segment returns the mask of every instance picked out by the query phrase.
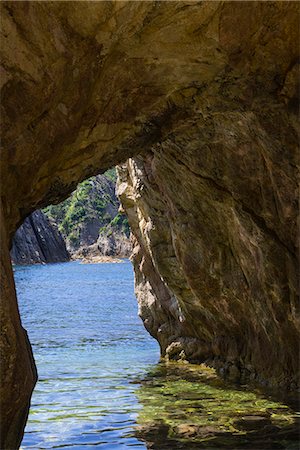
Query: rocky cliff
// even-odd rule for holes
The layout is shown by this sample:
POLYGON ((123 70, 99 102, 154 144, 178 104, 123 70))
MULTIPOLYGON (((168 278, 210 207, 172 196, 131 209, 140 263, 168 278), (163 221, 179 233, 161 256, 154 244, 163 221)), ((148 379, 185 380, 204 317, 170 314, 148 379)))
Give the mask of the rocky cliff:
POLYGON ((51 221, 56 223, 66 242, 68 250, 75 258, 82 255, 129 257, 131 252, 130 233, 127 217, 119 211, 120 207, 120 203, 116 195, 116 173, 115 169, 111 169, 102 174, 91 178, 79 184, 76 189, 68 199, 58 205, 52 205, 44 209, 44 211, 51 221))
POLYGON ((119 212, 120 204, 115 192, 116 178, 115 168, 102 175, 98 175, 80 183, 68 199, 58 205, 51 205, 43 210, 36 211, 30 215, 18 229, 14 235, 11 252, 11 256, 13 264, 26 264, 60 262, 70 260, 70 254, 74 258, 78 258, 90 256, 105 256, 127 258, 131 255, 132 248, 129 236, 130 232, 127 217, 119 212))
POLYGON ((296 209, 288 207, 295 203, 296 183, 290 164, 282 160, 282 156, 272 152, 272 145, 258 123, 253 134, 254 124, 246 125, 244 113, 238 113, 230 132, 226 128, 227 117, 218 126, 215 120, 210 145, 199 142, 199 127, 203 118, 193 124, 189 123, 187 141, 184 129, 169 137, 167 144, 161 142, 148 157, 135 157, 119 170, 119 194, 128 215, 131 228, 136 240, 133 256, 136 281, 136 290, 141 316, 147 329, 160 343, 162 354, 171 359, 206 362, 234 381, 256 380, 260 382, 296 386, 298 379, 298 324, 299 302, 297 286, 297 256, 292 243, 296 243, 296 209), (184 152, 175 153, 179 142, 185 146, 184 152), (215 149, 222 143, 223 149, 222 158, 215 149))
POLYGON ((2 367, 1 374, 2 448, 16 448, 21 438, 36 374, 27 337, 20 323, 8 251, 12 236, 22 220, 34 210, 64 200, 79 182, 131 158, 121 170, 119 191, 136 239, 134 262, 141 315, 148 330, 159 340, 163 354, 169 357, 209 362, 236 379, 249 376, 261 381, 294 387, 298 375, 299 309, 297 276, 298 260, 296 232, 298 143, 299 4, 295 2, 168 2, 1 2, 2 38, 1 106, 2 113, 1 194, 2 259, 1 336, 2 367))
POLYGON ((36 211, 30 215, 16 232, 13 241, 11 252, 10 251, 13 264, 28 264, 41 263, 62 262, 70 260, 70 256, 66 248, 65 242, 62 236, 54 224, 50 222, 44 214, 40 211, 36 211))

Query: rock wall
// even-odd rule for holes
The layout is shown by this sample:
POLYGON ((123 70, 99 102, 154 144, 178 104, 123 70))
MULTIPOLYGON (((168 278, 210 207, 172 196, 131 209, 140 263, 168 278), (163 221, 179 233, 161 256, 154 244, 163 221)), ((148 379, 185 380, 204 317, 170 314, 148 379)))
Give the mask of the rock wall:
MULTIPOLYGON (((201 143, 199 137, 204 135, 202 117, 171 135, 166 142, 162 142, 146 157, 136 157, 119 169, 119 195, 128 215, 131 228, 137 240, 133 258, 136 280, 136 292, 140 307, 140 314, 147 329, 159 341, 163 354, 170 358, 207 362, 235 381, 247 381, 255 379, 261 382, 295 386, 298 381, 298 341, 299 296, 297 281, 297 256, 295 252, 297 208, 290 208, 296 201, 297 187, 295 165, 282 159, 280 140, 275 144, 269 141, 261 124, 253 113, 228 113, 219 123, 215 119, 210 142, 201 143), (222 143, 222 156, 216 151, 222 143), (225 126, 231 120, 230 129, 225 126)), ((274 119, 274 132, 279 123, 274 119)), ((205 128, 209 133, 209 122, 205 128)))
POLYGON ((0 350, 0 355, 1 367, 0 374, 1 412, 0 417, 1 421, 0 448, 4 450, 19 448, 27 419, 29 410, 31 394, 37 379, 37 373, 30 343, 26 331, 21 324, 16 297, 11 260, 7 243, 8 239, 5 227, 5 222, 1 203, 0 202, 1 252, 1 265, 0 278, 1 282, 0 311, 0 327, 1 331, 0 350))
POLYGON ((44 263, 61 262, 68 261, 70 257, 63 238, 53 223, 52 225, 42 211, 36 211, 28 217, 15 233, 11 251, 10 253, 13 264, 25 264, 44 263))
POLYGON ((21 439, 35 374, 30 349, 19 319, 8 251, 12 236, 24 218, 37 209, 65 199, 80 181, 131 158, 121 176, 120 193, 136 236, 135 259, 136 280, 141 314, 148 330, 160 341, 162 352, 172 357, 209 360, 238 378, 245 369, 258 378, 292 385, 296 377, 298 354, 299 324, 297 316, 296 248, 296 166, 299 125, 298 118, 299 4, 295 2, 113 2, 5 2, 1 3, 2 37, 1 105, 2 127, 1 178, 3 272, 1 358, 1 448, 17 448, 21 439))

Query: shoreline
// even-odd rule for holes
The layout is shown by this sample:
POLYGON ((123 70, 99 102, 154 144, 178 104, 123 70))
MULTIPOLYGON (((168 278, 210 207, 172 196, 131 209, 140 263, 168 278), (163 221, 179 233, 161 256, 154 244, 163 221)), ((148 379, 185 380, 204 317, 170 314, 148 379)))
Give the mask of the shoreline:
POLYGON ((75 257, 73 258, 71 257, 70 261, 77 261, 81 263, 82 264, 90 264, 109 263, 123 263, 124 261, 125 260, 118 258, 120 257, 104 256, 90 256, 86 257, 75 257))
POLYGON ((34 266, 41 265, 45 266, 49 265, 66 263, 73 262, 77 262, 81 264, 99 264, 104 263, 102 264, 109 263, 124 263, 128 258, 124 257, 124 258, 108 256, 94 256, 92 257, 72 257, 67 261, 44 262, 33 262, 29 263, 19 264, 12 263, 13 268, 17 267, 34 266))

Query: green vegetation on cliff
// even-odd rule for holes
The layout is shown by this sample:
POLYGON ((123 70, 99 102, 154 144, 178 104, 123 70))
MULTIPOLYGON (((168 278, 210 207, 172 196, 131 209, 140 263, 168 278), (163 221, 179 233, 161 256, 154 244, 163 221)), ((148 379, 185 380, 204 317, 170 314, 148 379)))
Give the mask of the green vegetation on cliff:
POLYGON ((99 234, 109 236, 114 232, 123 233, 127 238, 129 235, 129 227, 127 217, 119 212, 119 202, 115 194, 116 174, 115 169, 110 169, 103 174, 93 177, 80 183, 68 199, 57 205, 51 205, 43 210, 50 220, 54 221, 65 238, 69 246, 75 250, 82 246, 93 244, 97 239, 99 234))

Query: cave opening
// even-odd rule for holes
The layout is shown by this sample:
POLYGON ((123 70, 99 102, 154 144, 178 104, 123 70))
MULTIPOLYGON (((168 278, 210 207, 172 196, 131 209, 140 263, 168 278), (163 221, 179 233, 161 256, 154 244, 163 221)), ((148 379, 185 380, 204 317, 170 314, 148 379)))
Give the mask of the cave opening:
MULTIPOLYGON (((34 210, 62 200, 81 181, 108 167, 133 158, 128 186, 127 210, 140 250, 135 255, 135 273, 147 328, 159 341, 164 352, 191 360, 203 361, 207 357, 220 370, 238 380, 248 379, 295 393, 299 385, 299 306, 297 236, 299 211, 297 202, 299 130, 295 107, 299 99, 299 2, 239 2, 187 2, 7 2, 0 3, 3 33, 1 45, 1 143, 1 320, 0 449, 19 448, 36 377, 30 343, 21 325, 9 252, 11 238, 21 221, 34 210)), ((146 382, 139 396, 141 403, 148 405, 146 433, 152 447, 176 449, 175 437, 189 441, 206 435, 211 445, 211 433, 220 437, 244 434, 250 442, 230 441, 229 448, 250 446, 254 423, 273 435, 260 438, 251 448, 295 448, 295 442, 281 443, 282 430, 295 424, 293 413, 277 415, 274 403, 254 411, 251 431, 249 420, 234 415, 241 409, 237 404, 230 420, 213 430, 201 420, 212 412, 206 400, 219 398, 219 391, 205 392, 189 407, 195 396, 195 384, 185 385, 186 377, 165 371, 166 380, 158 374, 156 384, 146 382), (182 422, 170 420, 182 392, 186 402, 182 422), (157 424, 164 438, 157 444, 154 439, 157 424)), ((229 416, 228 397, 224 396, 224 414, 218 410, 217 417, 229 416)), ((70 237, 75 245, 78 235, 70 229, 70 237)), ((247 404, 257 405, 257 398, 251 397, 247 404)), ((197 383, 197 395, 203 391, 197 383)), ((225 445, 215 442, 217 448, 225 445)))
POLYGON ((138 315, 138 307, 134 294, 134 279, 132 263, 128 259, 132 250, 128 220, 122 211, 116 193, 117 169, 113 168, 80 183, 70 197, 56 205, 51 205, 31 214, 16 232, 12 246, 11 255, 14 266, 14 275, 23 327, 27 330, 32 347, 38 371, 38 381, 33 393, 29 417, 21 447, 22 449, 49 448, 88 445, 88 448, 120 448, 124 445, 139 446, 139 442, 131 431, 139 408, 139 403, 134 394, 136 384, 132 381, 143 376, 159 359, 159 349, 157 343, 146 331, 138 315))
MULTIPOLYGON (((38 368, 39 378, 32 397, 30 412, 21 446, 22 450, 37 448, 105 448, 147 448, 154 444, 160 449, 197 449, 203 440, 208 441, 216 448, 244 448, 245 442, 251 446, 267 442, 267 449, 284 441, 293 445, 297 434, 293 398, 280 398, 222 382, 213 370, 203 365, 186 366, 186 362, 159 362, 159 346, 144 329, 138 315, 133 283, 133 269, 126 253, 114 253, 122 247, 114 245, 117 239, 128 239, 128 223, 120 218, 120 206, 114 194, 115 172, 111 170, 81 183, 68 199, 60 204, 47 207, 42 211, 51 225, 59 229, 72 255, 72 261, 35 261, 43 264, 14 265, 14 274, 23 326, 27 329, 38 368), (113 245, 103 245, 104 236, 113 237, 113 245), (98 219, 95 228, 95 213, 98 219), (90 219, 93 227, 87 226, 90 219), (100 204, 97 197, 104 199, 100 204)), ((44 229, 32 216, 31 227, 42 235, 36 242, 45 244, 47 240, 44 229)), ((32 254, 43 258, 48 253, 41 248, 32 254)), ((21 242, 15 244, 11 255, 15 258, 21 242)), ((20 238, 29 231, 28 227, 20 234, 20 238)))
POLYGON ((13 264, 25 264, 63 262, 69 259, 99 262, 112 260, 116 261, 120 258, 129 258, 132 250, 132 244, 130 238, 130 228, 127 217, 121 205, 116 192, 117 173, 115 168, 111 168, 103 173, 89 178, 78 184, 76 188, 67 199, 57 204, 52 204, 32 213, 23 223, 16 232, 12 243, 11 256, 13 264))

